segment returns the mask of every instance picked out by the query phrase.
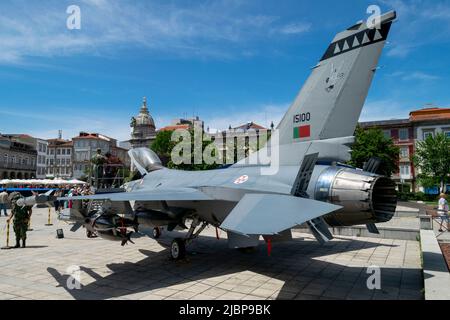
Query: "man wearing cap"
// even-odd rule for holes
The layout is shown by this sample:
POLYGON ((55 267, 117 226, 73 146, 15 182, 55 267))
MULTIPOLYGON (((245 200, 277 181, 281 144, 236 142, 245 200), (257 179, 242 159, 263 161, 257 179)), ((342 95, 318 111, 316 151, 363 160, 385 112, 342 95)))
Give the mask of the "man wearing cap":
POLYGON ((13 192, 10 196, 12 207, 12 211, 11 216, 7 219, 8 224, 13 217, 14 219, 13 223, 13 227, 15 234, 16 240, 16 244, 14 248, 20 248, 20 240, 22 240, 22 248, 26 248, 26 243, 27 233, 29 222, 32 212, 32 208, 28 206, 21 206, 16 202, 23 197, 17 192, 13 192))

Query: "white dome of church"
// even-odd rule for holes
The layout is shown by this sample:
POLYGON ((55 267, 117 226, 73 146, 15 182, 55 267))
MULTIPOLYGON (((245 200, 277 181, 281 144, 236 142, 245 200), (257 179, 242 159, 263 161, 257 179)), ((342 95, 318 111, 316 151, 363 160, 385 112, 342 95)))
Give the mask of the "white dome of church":
POLYGON ((136 125, 141 126, 141 125, 146 126, 148 125, 149 126, 155 127, 155 124, 153 119, 151 116, 147 107, 147 101, 145 97, 143 99, 143 104, 140 110, 140 112, 135 119, 136 121, 136 125))
POLYGON ((147 100, 144 96, 142 105, 139 113, 136 117, 132 117, 130 125, 131 129, 131 140, 128 140, 132 146, 132 148, 149 147, 156 137, 156 130, 154 120, 150 114, 147 105, 147 100))

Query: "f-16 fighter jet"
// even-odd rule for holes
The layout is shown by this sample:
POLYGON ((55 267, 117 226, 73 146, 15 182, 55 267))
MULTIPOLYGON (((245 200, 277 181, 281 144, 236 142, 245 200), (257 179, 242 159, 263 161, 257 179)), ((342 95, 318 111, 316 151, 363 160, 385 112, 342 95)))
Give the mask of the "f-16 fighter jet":
POLYGON ((164 168, 156 155, 149 149, 132 149, 129 154, 143 178, 127 184, 122 192, 101 194, 61 199, 70 200, 74 203, 65 215, 75 223, 73 231, 84 225, 88 232, 109 240, 116 240, 125 244, 132 239, 133 230, 153 230, 154 237, 160 237, 160 226, 170 231, 176 228, 188 229, 182 238, 173 239, 170 248, 172 259, 182 259, 186 253, 186 246, 209 225, 226 231, 230 248, 246 248, 258 246, 261 236, 271 248, 272 242, 292 239, 291 229, 302 224, 307 224, 318 241, 322 243, 332 240, 331 227, 365 224, 371 233, 378 233, 376 223, 388 222, 395 213, 397 201, 394 183, 388 178, 375 174, 380 162, 372 158, 362 170, 340 164, 350 160, 350 148, 354 140, 353 135, 382 51, 396 13, 390 12, 381 16, 378 24, 358 23, 336 35, 277 128, 266 146, 243 160, 227 168, 209 171, 189 172, 164 168), (261 161, 271 154, 270 162, 261 161))

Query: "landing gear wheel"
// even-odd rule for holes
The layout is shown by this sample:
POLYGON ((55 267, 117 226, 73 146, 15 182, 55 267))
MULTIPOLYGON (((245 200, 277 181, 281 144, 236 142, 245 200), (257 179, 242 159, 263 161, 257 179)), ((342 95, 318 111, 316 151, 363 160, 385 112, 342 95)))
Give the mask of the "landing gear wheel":
POLYGON ((185 240, 180 238, 177 238, 172 241, 170 249, 171 258, 175 260, 180 260, 184 258, 186 254, 186 247, 185 240))
POLYGON ((161 232, 160 228, 156 227, 153 230, 153 238, 156 239, 157 239, 161 237, 161 232))

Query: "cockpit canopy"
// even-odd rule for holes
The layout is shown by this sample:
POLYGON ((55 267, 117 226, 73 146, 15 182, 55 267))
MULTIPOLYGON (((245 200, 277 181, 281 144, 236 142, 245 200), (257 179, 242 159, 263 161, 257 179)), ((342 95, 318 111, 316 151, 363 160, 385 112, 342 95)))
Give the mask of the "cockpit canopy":
POLYGON ((134 165, 141 175, 145 175, 150 172, 162 169, 163 167, 161 160, 155 152, 147 148, 135 148, 137 149, 132 149, 128 151, 128 153, 134 165))

